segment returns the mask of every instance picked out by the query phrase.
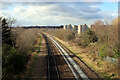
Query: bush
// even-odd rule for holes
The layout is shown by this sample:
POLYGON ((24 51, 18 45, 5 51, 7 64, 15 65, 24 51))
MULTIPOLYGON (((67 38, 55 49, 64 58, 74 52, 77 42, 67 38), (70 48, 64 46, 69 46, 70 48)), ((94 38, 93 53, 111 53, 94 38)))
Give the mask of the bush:
POLYGON ((76 38, 72 41, 78 46, 82 45, 81 44, 82 39, 80 38, 76 38))
MULTIPOLYGON (((10 27, 8 27, 9 20, 8 20, 4 18, 4 19, 0 21, 1 24, 2 22, 2 76, 3 74, 2 79, 5 80, 10 80, 14 78, 15 74, 18 74, 24 70, 27 63, 30 57, 29 55, 25 54, 21 54, 15 46, 15 38, 17 38, 13 36, 13 32, 12 32, 10 27)), ((11 21, 10 24, 12 24, 11 21)))
POLYGON ((16 46, 20 52, 25 54, 28 53, 32 48, 33 50, 34 45, 36 42, 37 36, 38 38, 37 32, 38 34, 38 29, 27 29, 19 28, 12 31, 14 34, 14 36, 16 39, 15 43, 16 41, 16 46))
POLYGON ((95 43, 94 42, 98 41, 98 39, 96 35, 95 35, 93 31, 90 30, 86 31, 86 32, 81 34, 81 46, 83 47, 88 46, 91 42, 95 43))
POLYGON ((75 38, 75 34, 71 32, 69 32, 64 35, 64 39, 67 41, 70 41, 74 39, 75 38))
POLYGON ((120 48, 119 45, 119 41, 118 36, 119 38, 118 29, 118 21, 119 23, 118 18, 117 18, 113 20, 109 23, 108 22, 106 23, 102 21, 99 20, 94 23, 92 27, 92 29, 95 33, 99 39, 99 44, 101 44, 101 45, 105 43, 106 43, 107 47, 106 45, 107 50, 106 53, 111 57, 117 58, 119 56, 119 52, 120 48))
POLYGON ((104 57, 108 56, 107 51, 107 47, 105 43, 104 45, 99 48, 99 55, 101 59, 106 58, 104 57))
POLYGON ((2 53, 3 58, 2 56, 3 60, 2 58, 3 62, 2 64, 3 66, 3 73, 6 74, 17 74, 21 72, 22 72, 25 67, 28 60, 29 60, 29 56, 25 54, 21 54, 14 48, 6 44, 4 44, 2 49, 3 55, 2 53))

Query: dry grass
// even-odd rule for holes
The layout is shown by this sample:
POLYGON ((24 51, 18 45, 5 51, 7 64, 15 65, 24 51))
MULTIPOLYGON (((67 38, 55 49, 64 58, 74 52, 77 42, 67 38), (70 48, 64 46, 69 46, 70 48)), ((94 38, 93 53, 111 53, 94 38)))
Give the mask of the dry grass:
POLYGON ((19 50, 20 52, 24 53, 28 53, 34 46, 36 42, 37 36, 38 38, 38 31, 40 30, 36 29, 28 29, 18 28, 13 30, 14 34, 14 35, 16 38, 16 46, 19 50))
MULTIPOLYGON (((78 56, 89 66, 98 73, 104 77, 105 76, 111 76, 113 74, 117 75, 115 77, 117 78, 118 73, 117 70, 117 66, 104 61, 100 60, 97 55, 91 54, 90 53, 89 47, 83 48, 79 46, 72 45, 64 41, 59 39, 60 38, 53 37, 58 40, 66 46, 78 56)), ((96 43, 95 45, 97 45, 96 43)))
POLYGON ((75 37, 74 31, 69 29, 70 30, 60 29, 49 29, 51 30, 47 30, 46 32, 52 35, 57 37, 62 40, 67 41, 72 41, 75 37))
MULTIPOLYGON (((37 57, 39 56, 38 51, 38 49, 36 50, 31 53, 31 58, 28 65, 27 64, 27 69, 23 76, 24 78, 28 78, 33 77, 33 73, 36 67, 36 62, 38 58, 37 57)), ((41 47, 40 43, 44 40, 40 38, 43 38, 41 34, 37 34, 40 36, 36 38, 38 39, 35 40, 37 40, 35 45, 33 46, 36 47, 41 47)))

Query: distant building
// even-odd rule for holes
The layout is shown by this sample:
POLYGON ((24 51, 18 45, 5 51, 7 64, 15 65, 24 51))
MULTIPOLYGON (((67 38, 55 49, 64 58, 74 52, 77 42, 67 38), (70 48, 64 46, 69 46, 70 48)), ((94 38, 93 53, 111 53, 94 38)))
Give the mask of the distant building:
POLYGON ((73 29, 75 33, 79 33, 78 34, 85 32, 91 28, 91 25, 85 25, 87 24, 82 25, 78 25, 77 27, 77 25, 73 25, 69 24, 70 25, 64 25, 64 29, 73 29))
POLYGON ((90 26, 89 26, 85 24, 83 25, 78 25, 78 34, 85 32, 90 29, 90 26))
POLYGON ((67 24, 67 29, 73 29, 72 25, 70 23, 68 26, 67 24))
POLYGON ((67 25, 64 25, 63 28, 66 29, 67 29, 67 25))
POLYGON ((87 27, 89 26, 85 24, 83 25, 82 26, 82 32, 85 32, 91 28, 87 27))
POLYGON ((78 27, 77 25, 72 25, 74 32, 77 33, 78 27))
POLYGON ((78 34, 82 33, 82 25, 78 25, 78 34))
POLYGON ((72 25, 70 24, 68 25, 64 25, 64 29, 73 29, 72 25))

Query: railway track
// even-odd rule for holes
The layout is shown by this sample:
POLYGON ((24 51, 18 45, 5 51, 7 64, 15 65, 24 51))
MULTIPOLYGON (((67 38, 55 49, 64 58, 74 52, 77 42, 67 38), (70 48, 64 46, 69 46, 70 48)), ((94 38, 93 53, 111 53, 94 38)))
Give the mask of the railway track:
POLYGON ((48 39, 44 34, 43 36, 46 42, 47 48, 47 54, 48 52, 47 60, 48 64, 47 65, 48 69, 47 70, 48 74, 46 75, 48 76, 47 79, 48 80, 60 80, 58 69, 57 67, 55 58, 53 52, 54 54, 53 46, 52 48, 51 44, 48 39))
MULTIPOLYGON (((60 42, 57 40, 56 39, 57 44, 58 42, 59 44, 63 49, 64 47, 64 50, 68 53, 70 54, 68 55, 74 56, 73 59, 79 66, 83 71, 89 78, 89 79, 94 80, 92 79, 96 80, 94 79, 100 80, 104 80, 103 77, 102 77, 92 69, 87 65, 84 63, 85 62, 81 60, 80 57, 77 56, 70 50, 60 42)), ((54 39, 54 38, 53 37, 53 39, 54 39)))
POLYGON ((67 48, 59 42, 55 40, 55 39, 48 35, 47 36, 43 34, 44 37, 46 41, 48 56, 47 55, 48 63, 48 70, 47 68, 48 75, 47 73, 48 78, 46 79, 51 80, 93 80, 93 78, 89 76, 92 76, 98 80, 98 79, 100 80, 104 80, 100 78, 99 75, 98 75, 91 69, 80 59, 76 56, 67 48), (82 66, 82 67, 80 66, 81 64, 82 66))

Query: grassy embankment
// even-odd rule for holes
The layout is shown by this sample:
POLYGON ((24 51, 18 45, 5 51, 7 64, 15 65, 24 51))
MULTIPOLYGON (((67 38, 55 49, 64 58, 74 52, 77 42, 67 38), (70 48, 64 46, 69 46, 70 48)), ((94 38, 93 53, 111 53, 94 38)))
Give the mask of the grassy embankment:
POLYGON ((31 73, 34 69, 35 65, 35 61, 37 60, 36 56, 37 58, 37 53, 38 55, 40 50, 42 38, 43 37, 39 34, 40 30, 38 29, 29 29, 17 28, 13 29, 15 28, 12 29, 13 35, 14 37, 15 35, 16 40, 15 38, 16 46, 21 53, 21 54, 25 54, 29 55, 29 59, 25 67, 24 71, 21 71, 20 74, 17 74, 16 77, 18 80, 21 78, 23 79, 26 78, 27 79, 31 77, 32 73, 31 73))
POLYGON ((39 34, 39 37, 38 37, 36 45, 35 45, 31 54, 31 58, 27 69, 24 74, 25 74, 24 78, 27 80, 30 80, 28 79, 33 77, 33 75, 32 74, 35 68, 36 62, 40 53, 41 45, 41 41, 42 43, 43 38, 41 34, 39 34))
POLYGON ((69 43, 59 39, 60 38, 54 37, 55 39, 59 41, 65 46, 73 52, 76 54, 74 55, 76 55, 82 59, 88 66, 99 74, 103 76, 101 77, 108 77, 114 74, 116 75, 112 78, 115 78, 116 77, 118 73, 116 69, 118 67, 115 65, 111 64, 107 62, 103 62, 102 60, 98 59, 97 58, 95 55, 90 55, 89 47, 83 48, 79 46, 76 46, 72 45, 69 43))

